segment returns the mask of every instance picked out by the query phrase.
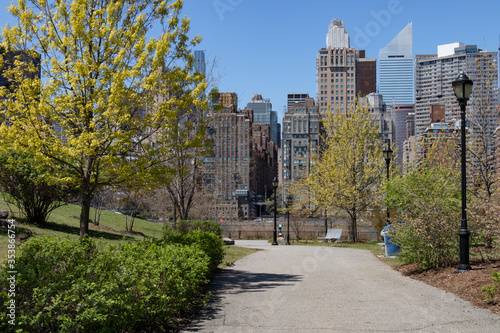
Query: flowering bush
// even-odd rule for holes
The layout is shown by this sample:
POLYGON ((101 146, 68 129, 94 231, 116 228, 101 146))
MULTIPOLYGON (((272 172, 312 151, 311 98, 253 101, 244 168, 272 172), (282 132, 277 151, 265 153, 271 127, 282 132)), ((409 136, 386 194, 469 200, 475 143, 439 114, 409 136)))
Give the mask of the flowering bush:
POLYGON ((445 267, 453 265, 458 257, 458 231, 460 227, 460 188, 456 170, 429 166, 424 169, 414 171, 408 174, 395 178, 388 183, 387 189, 389 206, 399 210, 398 221, 394 223, 397 227, 390 234, 394 243, 400 246, 401 250, 399 256, 402 263, 417 263, 420 269, 425 269, 435 267, 445 267))
POLYGON ((500 237, 500 204, 499 204, 490 198, 486 199, 480 199, 478 198, 473 201, 468 210, 468 219, 470 222, 469 226, 471 231, 471 236, 475 239, 477 243, 482 242, 486 248, 490 248, 493 246, 493 242, 500 237))

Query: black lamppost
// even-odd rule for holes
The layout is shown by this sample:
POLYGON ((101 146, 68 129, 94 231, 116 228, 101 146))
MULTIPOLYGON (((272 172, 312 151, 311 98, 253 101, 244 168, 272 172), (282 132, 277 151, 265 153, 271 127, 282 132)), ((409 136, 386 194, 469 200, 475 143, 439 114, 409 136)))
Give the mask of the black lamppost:
POLYGON ((466 183, 466 119, 465 114, 467 102, 470 96, 473 83, 473 81, 468 78, 466 74, 462 72, 455 81, 452 82, 455 95, 460 105, 461 115, 461 186, 462 212, 461 227, 459 232, 460 240, 459 244, 460 254, 460 263, 456 271, 456 274, 470 270, 469 259, 469 237, 470 233, 467 227, 466 202, 466 192, 467 188, 466 183))
POLYGON ((272 184, 274 191, 274 224, 273 237, 273 241, 272 245, 278 245, 277 240, 277 227, 276 229, 277 221, 277 193, 278 181, 276 177, 273 178, 272 184))
POLYGON ((289 241, 290 235, 289 231, 290 219, 290 208, 292 204, 292 198, 289 194, 287 197, 287 239, 285 244, 287 245, 291 245, 289 241))
MULTIPOLYGON (((392 159, 393 152, 391 148, 390 147, 390 141, 388 141, 388 143, 387 148, 382 151, 384 158, 386 162, 386 169, 387 175, 386 173, 387 179, 387 181, 389 181, 390 175, 389 173, 390 163, 392 159)), ((386 208, 387 212, 387 219, 386 224, 389 225, 390 223, 390 214, 388 204, 386 208)))

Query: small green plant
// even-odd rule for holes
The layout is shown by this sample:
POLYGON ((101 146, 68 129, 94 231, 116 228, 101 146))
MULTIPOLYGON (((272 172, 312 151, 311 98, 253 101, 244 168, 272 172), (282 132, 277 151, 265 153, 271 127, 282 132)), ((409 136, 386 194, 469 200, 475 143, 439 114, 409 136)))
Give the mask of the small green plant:
POLYGON ((500 272, 492 271, 492 281, 497 285, 491 286, 482 286, 481 290, 485 293, 485 299, 488 300, 493 301, 496 295, 500 290, 500 272))

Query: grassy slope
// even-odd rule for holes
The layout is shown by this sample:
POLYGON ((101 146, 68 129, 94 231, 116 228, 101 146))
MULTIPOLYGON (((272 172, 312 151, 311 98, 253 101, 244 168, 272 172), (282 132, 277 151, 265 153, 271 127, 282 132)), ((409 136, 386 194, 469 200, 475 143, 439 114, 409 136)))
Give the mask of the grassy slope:
MULTIPOLYGON (((16 229, 16 234, 21 234, 31 230, 37 236, 41 235, 61 237, 65 238, 78 239, 79 235, 79 219, 74 217, 80 215, 80 206, 74 205, 67 205, 57 209, 49 216, 49 221, 46 226, 41 227, 31 224, 21 223, 16 229)), ((114 212, 103 211, 101 215, 100 226, 110 228, 115 230, 94 229, 90 225, 90 234, 97 242, 100 246, 132 240, 143 240, 142 236, 118 232, 125 230, 125 216, 114 212)), ((137 232, 142 232, 145 236, 155 238, 162 238, 162 225, 135 218, 133 230, 137 232)), ((226 249, 226 255, 220 267, 230 266, 237 260, 256 251, 250 249, 240 248, 229 245, 226 249)), ((0 263, 6 260, 8 245, 7 229, 0 227, 0 263)), ((8 210, 8 205, 0 198, 0 210, 8 210)), ((91 209, 91 217, 93 220, 95 210, 91 209)), ((13 212, 17 215, 17 209, 13 212)), ((16 246, 20 245, 18 240, 16 246)), ((17 220, 17 216, 13 217, 17 220)))
MULTIPOLYGON (((77 239, 79 236, 79 219, 77 218, 80 214, 80 206, 74 205, 66 205, 55 210, 50 216, 48 224, 42 227, 33 224, 21 223, 16 229, 16 234, 21 234, 31 230, 36 236, 43 235, 77 239)), ((90 236, 97 240, 98 244, 102 245, 108 243, 118 243, 127 240, 143 240, 142 236, 119 232, 125 230, 126 220, 126 216, 108 211, 103 211, 101 215, 100 224, 103 228, 97 229, 90 226, 90 236)), ((142 233, 147 237, 160 238, 162 234, 162 225, 135 218, 133 230, 142 233)), ((8 241, 7 230, 4 228, 0 228, 0 261, 5 260, 8 247, 8 241)), ((8 206, 4 201, 0 199, 0 209, 7 210, 8 206)), ((93 218, 94 210, 91 208, 91 217, 93 218)), ((17 214, 16 208, 13 214, 17 214)), ((15 244, 19 246, 19 240, 15 244)), ((13 218, 10 214, 8 218, 13 218)), ((16 215, 14 219, 18 220, 16 215)))

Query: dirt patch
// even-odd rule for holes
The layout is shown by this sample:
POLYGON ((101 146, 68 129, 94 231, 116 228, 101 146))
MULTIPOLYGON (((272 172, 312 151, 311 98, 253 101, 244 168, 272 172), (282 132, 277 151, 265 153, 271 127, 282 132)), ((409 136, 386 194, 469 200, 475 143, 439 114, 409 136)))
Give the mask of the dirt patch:
MULTIPOLYGON (((89 228, 99 230, 108 231, 117 233, 128 234, 145 237, 145 235, 141 232, 136 231, 118 230, 113 229, 113 228, 101 225, 95 225, 92 220, 89 220, 89 228)), ((75 216, 69 216, 76 219, 78 219, 81 217, 75 216)))
POLYGON ((123 231, 119 231, 117 232, 124 233, 140 236, 145 237, 145 236, 146 235, 141 232, 131 230, 129 231, 121 230, 123 231))
POLYGON ((102 230, 110 231, 115 232, 119 232, 114 229, 109 227, 108 227, 100 225, 96 225, 91 223, 89 223, 89 227, 93 229, 102 230))
POLYGON ((485 293, 481 291, 482 286, 490 285, 494 285, 491 275, 492 271, 500 271, 500 260, 494 260, 486 263, 480 262, 471 262, 471 270, 463 273, 455 273, 456 267, 437 269, 433 269, 420 272, 416 269, 416 265, 407 265, 394 268, 402 273, 402 274, 421 281, 438 288, 452 293, 465 300, 469 301, 473 304, 479 307, 488 309, 495 313, 500 315, 500 295, 497 295, 493 301, 485 300, 485 293))

